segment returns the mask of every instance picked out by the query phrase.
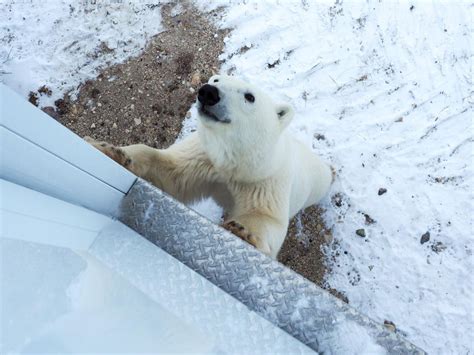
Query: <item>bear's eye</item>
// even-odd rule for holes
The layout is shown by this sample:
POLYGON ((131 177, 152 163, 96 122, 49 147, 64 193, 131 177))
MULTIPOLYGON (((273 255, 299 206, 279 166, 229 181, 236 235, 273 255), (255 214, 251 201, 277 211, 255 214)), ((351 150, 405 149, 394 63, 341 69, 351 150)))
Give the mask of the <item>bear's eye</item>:
POLYGON ((214 79, 213 82, 215 83, 220 81, 218 79, 214 79))
POLYGON ((246 100, 252 103, 255 101, 255 97, 251 94, 250 93, 246 93, 244 96, 246 100))

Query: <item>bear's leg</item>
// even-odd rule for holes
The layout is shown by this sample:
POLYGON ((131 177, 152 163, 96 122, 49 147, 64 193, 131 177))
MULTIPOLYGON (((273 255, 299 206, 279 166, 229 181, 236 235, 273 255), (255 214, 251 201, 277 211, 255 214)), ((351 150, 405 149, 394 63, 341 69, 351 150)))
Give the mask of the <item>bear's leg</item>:
POLYGON ((136 175, 150 182, 162 190, 184 203, 192 202, 210 196, 214 188, 214 183, 217 176, 212 165, 202 151, 194 138, 188 139, 176 144, 165 150, 157 149, 141 144, 120 147, 104 142, 98 142, 88 137, 84 137, 86 141, 118 163, 126 168, 136 175))

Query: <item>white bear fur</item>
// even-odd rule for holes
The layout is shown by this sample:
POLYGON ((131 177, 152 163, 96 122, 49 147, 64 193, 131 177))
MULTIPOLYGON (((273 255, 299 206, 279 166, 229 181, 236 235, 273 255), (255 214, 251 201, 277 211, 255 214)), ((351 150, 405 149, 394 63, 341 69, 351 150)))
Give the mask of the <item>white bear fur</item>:
POLYGON ((134 145, 120 148, 112 147, 125 153, 127 164, 119 159, 107 148, 96 143, 94 145, 136 174, 146 179, 186 204, 206 197, 213 197, 224 209, 229 221, 235 221, 243 231, 238 235, 275 259, 286 235, 289 221, 298 211, 316 203, 327 193, 333 178, 330 166, 320 160, 316 154, 292 136, 286 128, 293 118, 294 112, 289 104, 275 104, 272 99, 258 88, 231 77, 218 75, 211 78, 208 83, 218 88, 220 101, 215 105, 206 108, 225 123, 212 119, 201 111, 198 131, 167 149, 160 150, 142 145, 134 145), (256 98, 253 103, 245 99, 245 93, 250 93, 256 98))

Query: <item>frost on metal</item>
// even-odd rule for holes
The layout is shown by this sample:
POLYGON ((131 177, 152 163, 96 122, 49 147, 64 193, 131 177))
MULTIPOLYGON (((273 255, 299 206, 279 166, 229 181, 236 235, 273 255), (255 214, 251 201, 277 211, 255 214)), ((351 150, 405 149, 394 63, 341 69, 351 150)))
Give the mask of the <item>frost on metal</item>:
POLYGON ((124 223, 170 254, 255 311, 316 351, 341 348, 341 334, 355 329, 360 336, 350 338, 350 344, 343 345, 341 350, 349 345, 353 349, 368 349, 380 353, 389 352, 395 354, 420 354, 424 352, 393 332, 376 323, 296 273, 261 253, 252 247, 139 178, 122 203, 119 219, 124 223))

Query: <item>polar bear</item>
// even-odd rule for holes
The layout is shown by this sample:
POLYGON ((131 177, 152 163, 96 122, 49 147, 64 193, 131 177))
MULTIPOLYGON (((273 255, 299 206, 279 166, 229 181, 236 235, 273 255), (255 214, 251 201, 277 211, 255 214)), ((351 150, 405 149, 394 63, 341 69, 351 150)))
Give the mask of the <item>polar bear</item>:
POLYGON ((116 147, 104 142, 89 141, 97 148, 138 176, 143 178, 182 202, 189 203, 211 196, 224 210, 227 217, 222 226, 275 259, 286 236, 289 220, 300 210, 320 201, 328 190, 334 178, 334 171, 312 151, 292 136, 286 128, 294 116, 293 108, 285 103, 276 103, 259 88, 229 76, 215 75, 199 89, 197 102, 199 121, 198 130, 179 142, 164 150, 152 148, 141 144, 122 147, 116 147))

